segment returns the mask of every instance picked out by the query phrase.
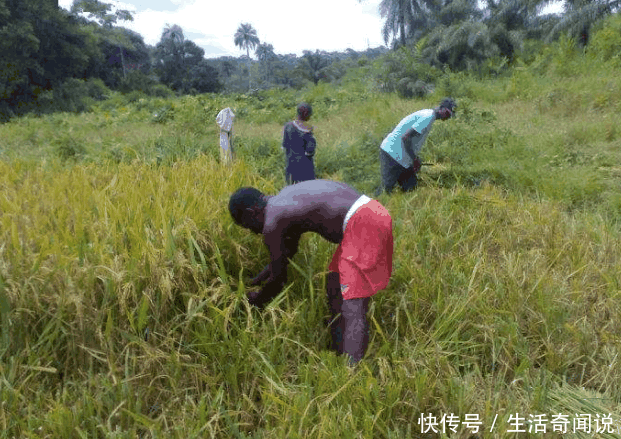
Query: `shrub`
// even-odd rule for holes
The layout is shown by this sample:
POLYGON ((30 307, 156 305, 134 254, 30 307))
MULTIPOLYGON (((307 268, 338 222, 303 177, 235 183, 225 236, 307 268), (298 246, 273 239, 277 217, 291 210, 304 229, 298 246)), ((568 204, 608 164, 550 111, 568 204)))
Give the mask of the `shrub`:
POLYGON ((60 159, 64 161, 72 159, 74 160, 80 158, 86 154, 86 149, 83 144, 77 141, 76 139, 69 135, 65 135, 60 138, 56 139, 52 142, 55 147, 57 155, 60 159))
POLYGON ((108 99, 110 95, 111 91, 104 83, 101 79, 97 78, 90 78, 84 82, 85 88, 88 95, 96 101, 100 101, 108 99))
MULTIPOLYGON (((89 110, 96 100, 103 100, 107 98, 111 92, 100 79, 94 79, 84 80, 73 78, 69 78, 62 84, 54 89, 51 101, 47 100, 46 105, 50 106, 52 111, 60 111, 80 113, 89 110)), ((41 111, 45 112, 49 109, 41 108, 41 111)))
POLYGON ((153 85, 149 90, 148 94, 151 96, 163 98, 167 98, 171 97, 175 94, 174 93, 170 88, 163 84, 157 84, 153 85))
POLYGON ((614 15, 605 20, 602 28, 595 32, 590 41, 588 52, 591 57, 605 61, 609 61, 613 57, 620 61, 621 47, 621 17, 617 15, 614 15))
POLYGON ((389 53, 384 57, 380 71, 377 75, 376 79, 380 85, 380 90, 387 92, 397 92, 402 98, 423 97, 431 90, 431 84, 440 72, 426 63, 420 62, 422 61, 419 54, 419 47, 410 48, 404 47, 396 51, 389 53))

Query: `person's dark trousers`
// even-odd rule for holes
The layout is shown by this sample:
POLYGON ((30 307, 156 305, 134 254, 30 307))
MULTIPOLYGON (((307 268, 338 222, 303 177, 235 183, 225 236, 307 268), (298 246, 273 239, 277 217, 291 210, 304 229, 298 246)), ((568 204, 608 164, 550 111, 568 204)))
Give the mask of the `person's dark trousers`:
POLYGON ((286 178, 286 183, 287 185, 291 185, 299 183, 304 181, 308 181, 308 179, 304 179, 298 180, 294 179, 293 175, 288 173, 287 172, 285 176, 286 178))
POLYGON ((384 150, 380 149, 380 169, 381 173, 382 187, 387 193, 391 193, 397 183, 399 184, 403 191, 410 191, 416 188, 417 184, 417 175, 413 168, 406 168, 401 165, 384 150))
POLYGON ((358 362, 363 358, 367 348, 369 340, 369 327, 366 315, 368 310, 369 298, 364 298, 343 300, 340 288, 340 281, 338 273, 332 272, 327 275, 326 284, 328 306, 330 313, 330 318, 328 325, 331 335, 331 344, 330 348, 340 354, 344 353, 349 355, 350 364, 354 364, 358 362))

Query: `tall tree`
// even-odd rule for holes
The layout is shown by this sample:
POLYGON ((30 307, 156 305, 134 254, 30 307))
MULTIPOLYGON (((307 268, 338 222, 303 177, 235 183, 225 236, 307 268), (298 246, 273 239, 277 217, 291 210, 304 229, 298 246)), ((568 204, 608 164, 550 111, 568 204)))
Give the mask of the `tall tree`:
POLYGON ((228 60, 225 60, 221 62, 221 71, 225 78, 229 78, 232 74, 235 71, 236 67, 234 63, 228 60))
POLYGON ((299 61, 298 68, 304 76, 306 78, 312 81, 316 85, 318 84, 319 80, 325 77, 324 69, 329 65, 329 61, 325 54, 316 49, 315 53, 308 51, 303 51, 303 56, 299 61))
POLYGON ((175 24, 171 25, 167 24, 162 33, 160 43, 167 55, 173 57, 175 66, 180 70, 183 70, 185 62, 184 45, 185 39, 183 31, 181 27, 175 24))
POLYGON ((242 23, 238 28, 234 36, 234 44, 242 49, 246 48, 247 52, 247 57, 250 58, 249 53, 250 49, 255 49, 257 45, 259 45, 260 41, 257 35, 257 31, 253 28, 251 24, 247 23, 242 23))
MULTIPOLYGON (((246 48, 248 62, 250 62, 250 58, 249 53, 250 48, 255 49, 258 44, 260 44, 260 41, 258 37, 257 32, 250 23, 242 23, 238 28, 234 36, 234 44, 242 49, 246 48)), ((250 90, 250 67, 248 64, 248 87, 250 90)))
POLYGON ((161 35, 161 42, 166 45, 171 52, 176 54, 180 53, 181 49, 183 46, 185 39, 183 31, 181 27, 175 24, 171 25, 167 23, 161 35))
POLYGON ((382 0, 379 6, 379 11, 381 16, 385 21, 382 30, 382 35, 386 44, 392 35, 394 38, 394 42, 398 41, 400 46, 405 46, 409 38, 419 39, 432 25, 431 19, 433 12, 437 10, 439 6, 437 0, 382 0))
POLYGON ((114 32, 113 29, 118 21, 133 21, 133 17, 130 11, 126 10, 117 10, 112 14, 112 5, 98 0, 74 0, 71 9, 71 13, 75 15, 82 14, 88 14, 88 17, 96 19, 100 26, 108 30, 104 37, 108 43, 114 44, 118 49, 124 79, 126 77, 125 58, 125 52, 128 50, 136 50, 133 45, 123 32, 114 32))
POLYGON ((88 60, 88 54, 92 47, 92 43, 86 39, 76 20, 64 11, 57 8, 54 2, 33 0, 0 0, 0 119, 6 120, 13 112, 22 113, 27 108, 29 103, 34 102, 42 91, 51 89, 70 76, 83 76, 88 60))
POLYGON ((262 43, 257 46, 255 53, 259 62, 263 65, 265 77, 265 81, 268 82, 269 78, 270 68, 271 64, 276 58, 272 44, 262 43))
POLYGON ((218 70, 208 63, 208 60, 202 59, 189 69, 185 82, 185 86, 186 92, 196 92, 200 93, 217 92, 222 89, 222 85, 219 80, 218 70))
POLYGON ((383 40, 387 44, 392 34, 396 39, 398 35, 401 47, 406 45, 406 28, 409 22, 411 22, 413 17, 413 12, 411 6, 411 0, 382 0, 379 6, 379 9, 381 17, 386 20, 382 29, 383 40))
POLYGON ((555 38, 562 32, 567 32, 573 37, 577 38, 580 43, 585 47, 588 43, 591 29, 594 23, 608 15, 619 11, 621 7, 621 0, 566 0, 564 3, 564 13, 560 21, 553 28, 548 37, 549 40, 555 38))
POLYGON ((155 65, 161 81, 172 89, 182 93, 195 92, 211 92, 218 91, 221 86, 218 80, 218 72, 204 58, 204 50, 191 41, 184 38, 182 29, 176 25, 167 25, 163 32, 154 54, 155 65))

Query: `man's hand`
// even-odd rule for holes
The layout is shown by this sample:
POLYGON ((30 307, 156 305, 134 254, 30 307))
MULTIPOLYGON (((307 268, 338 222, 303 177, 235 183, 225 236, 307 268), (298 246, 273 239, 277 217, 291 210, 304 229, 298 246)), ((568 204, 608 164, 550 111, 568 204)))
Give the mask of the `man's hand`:
POLYGON ((254 278, 250 280, 250 286, 254 286, 258 285, 268 279, 270 274, 269 265, 268 265, 254 278))
POLYGON ((422 165, 422 163, 419 157, 418 156, 414 156, 413 161, 413 172, 416 173, 421 169, 422 165))
POLYGON ((260 291, 252 291, 248 293, 247 294, 248 303, 260 309, 264 309, 265 303, 262 299, 260 295, 260 291))

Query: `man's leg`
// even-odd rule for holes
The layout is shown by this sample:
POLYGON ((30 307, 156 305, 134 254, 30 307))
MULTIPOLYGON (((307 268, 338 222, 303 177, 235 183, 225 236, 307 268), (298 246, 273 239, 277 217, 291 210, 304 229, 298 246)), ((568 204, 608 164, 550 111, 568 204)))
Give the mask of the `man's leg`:
POLYGON ((343 301, 340 286, 339 274, 335 272, 331 272, 327 275, 326 282, 326 287, 328 303, 328 307, 330 312, 330 319, 327 324, 331 334, 331 343, 330 348, 340 354, 343 352, 342 341, 342 325, 341 308, 343 301))
POLYGON ((368 310, 369 297, 343 300, 341 309, 342 315, 343 337, 343 352, 347 354, 351 357, 350 362, 354 364, 360 361, 364 356, 368 345, 369 337, 369 327, 366 314, 368 310))
POLYGON ((384 150, 380 149, 380 166, 382 185, 383 188, 387 193, 391 193, 394 187, 397 183, 401 174, 403 173, 404 169, 402 166, 387 153, 384 150))
POLYGON ((399 177, 398 182, 404 192, 414 190, 417 186, 417 174, 414 168, 406 168, 399 177))

